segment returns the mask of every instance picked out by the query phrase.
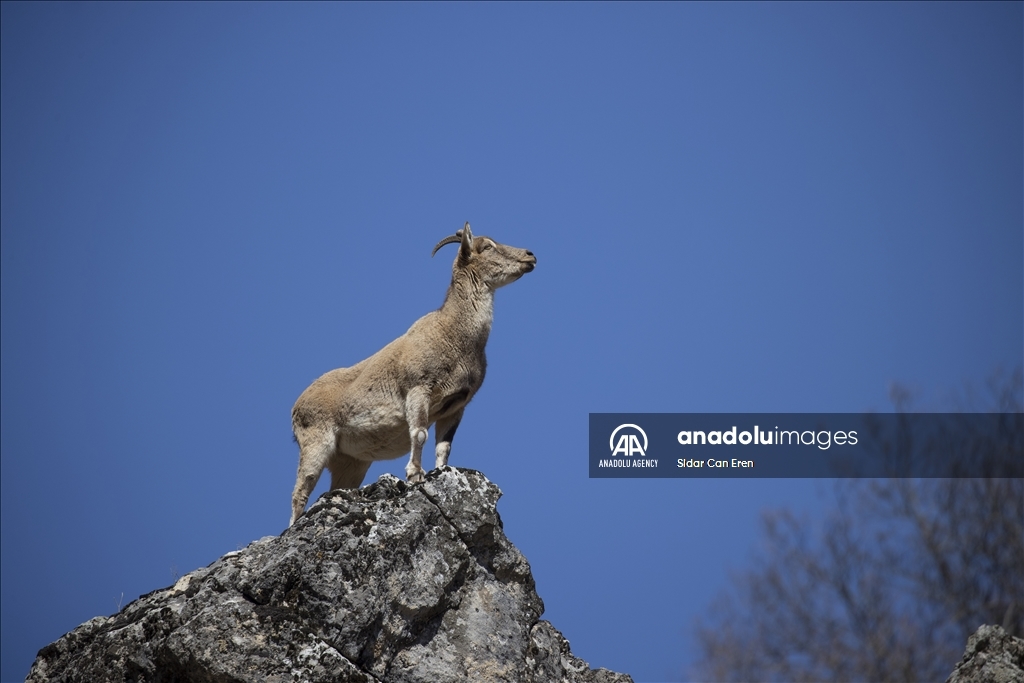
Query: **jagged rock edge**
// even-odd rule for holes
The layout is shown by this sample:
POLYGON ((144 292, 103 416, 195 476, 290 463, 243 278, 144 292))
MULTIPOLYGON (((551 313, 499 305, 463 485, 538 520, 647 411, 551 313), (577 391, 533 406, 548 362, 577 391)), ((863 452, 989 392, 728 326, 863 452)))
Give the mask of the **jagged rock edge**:
MULTIPOLYGON (((589 662, 572 653, 569 640, 549 620, 537 618, 528 627, 528 647, 525 656, 530 658, 532 650, 538 647, 537 635, 538 629, 550 629, 558 643, 558 653, 562 666, 579 673, 587 669, 595 671, 599 675, 607 670, 602 667, 592 669, 589 662), (575 659, 578 664, 573 664, 568 658, 575 659)), ((427 489, 424 483, 410 485, 406 484, 406 489, 421 488, 424 495, 451 527, 467 552, 481 569, 500 580, 492 570, 483 564, 455 523, 445 512, 444 508, 427 489)), ((497 502, 505 494, 495 484, 498 494, 494 508, 498 526, 503 532, 503 524, 497 508, 497 502)), ((537 597, 541 604, 540 614, 544 613, 543 599, 538 592, 537 597)), ((427 474, 428 480, 436 477, 436 469, 427 474)), ((493 485, 482 472, 471 470, 477 473, 493 485)), ((529 567, 529 562, 524 556, 524 560, 529 567)), ((443 469, 456 469, 449 466, 443 469)), ((406 483, 398 480, 402 484, 406 483)))
MULTIPOLYGON (((418 490, 447 523, 462 546, 480 569, 499 580, 493 571, 484 564, 473 550, 470 543, 436 498, 430 494, 424 483, 410 484, 385 472, 377 481, 359 489, 329 491, 321 495, 301 517, 305 517, 319 507, 343 507, 332 502, 339 494, 354 500, 356 496, 373 500, 384 500, 374 496, 375 491, 369 491, 367 497, 367 489, 376 488, 384 477, 390 477, 389 483, 395 486, 397 495, 405 495, 418 490)), ((536 635, 537 629, 547 627, 557 635, 559 654, 563 666, 575 670, 591 669, 589 663, 571 652, 571 645, 562 633, 547 620, 538 618, 531 623, 527 631, 529 642, 525 655, 529 658, 531 649, 537 647, 536 635), (567 655, 577 661, 582 667, 575 666, 565 659, 567 655)), ((495 501, 495 513, 499 527, 503 530, 503 525, 496 506, 498 501, 504 494, 499 487, 495 486, 498 492, 498 497, 495 501)), ((431 470, 427 475, 427 481, 436 477, 438 472, 446 470, 465 469, 469 468, 455 468, 450 466, 440 470, 431 470)), ((484 474, 476 470, 469 470, 478 474, 489 482, 484 474)), ((537 595, 541 603, 541 614, 543 614, 543 599, 537 595)), ((459 589, 464 584, 465 578, 459 581, 459 589)), ((602 666, 594 672, 606 671, 602 666)), ((461 571, 459 577, 465 577, 465 573, 461 571)), ((393 662, 388 663, 389 673, 393 662)), ((444 610, 439 613, 443 619, 444 610)), ((366 671, 357 666, 360 671, 366 671)), ((529 562, 524 556, 524 561, 529 562)), ((366 673, 373 678, 372 674, 366 673)))
MULTIPOLYGON (((96 617, 92 620, 103 619, 109 622, 95 625, 101 634, 131 626, 131 621, 118 620, 118 616, 125 614, 132 605, 148 597, 162 592, 181 593, 187 598, 194 597, 201 589, 201 583, 214 565, 223 561, 231 562, 237 568, 242 569, 237 560, 242 550, 276 537, 270 536, 252 541, 242 549, 226 553, 204 567, 199 568, 182 576, 171 586, 151 591, 131 601, 118 612, 108 617, 96 617), (202 573, 199 580, 193 585, 193 576, 202 573), (184 580, 184 586, 178 587, 184 580)), ((343 654, 337 643, 333 643, 313 633, 304 633, 315 644, 321 644, 329 647, 334 654, 375 683, 384 683, 381 679, 357 664, 343 654)), ((219 586, 219 592, 230 590, 256 608, 266 607, 265 603, 259 602, 240 588, 227 588, 219 586)), ((165 638, 186 626, 200 617, 201 612, 197 612, 165 634, 165 638)), ((299 616, 290 608, 276 607, 276 611, 288 613, 296 623, 301 623, 299 616)), ((55 641, 43 648, 40 652, 56 644, 55 641)))
MULTIPOLYGON (((452 540, 457 539, 465 553, 472 558, 477 568, 501 583, 517 583, 528 585, 536 600, 536 618, 529 622, 525 655, 528 661, 533 661, 533 652, 543 650, 538 628, 558 642, 553 654, 563 672, 579 673, 588 670, 597 676, 594 681, 605 680, 604 675, 623 676, 630 681, 628 675, 614 673, 602 668, 592 669, 586 661, 572 654, 568 641, 549 621, 538 618, 543 612, 543 601, 537 593, 529 562, 518 549, 503 533, 503 524, 496 508, 497 501, 503 496, 502 490, 478 470, 464 470, 480 477, 497 496, 483 508, 493 513, 494 519, 481 519, 472 534, 461 532, 459 523, 445 513, 445 499, 433 496, 423 484, 410 485, 390 474, 384 474, 375 482, 361 489, 327 491, 301 516, 306 519, 318 509, 330 508, 351 513, 351 508, 337 502, 340 497, 352 503, 361 503, 372 509, 375 504, 409 495, 419 488, 420 500, 430 505, 449 525, 452 540), (472 548, 487 542, 484 534, 477 533, 482 529, 497 530, 505 541, 494 547, 500 552, 511 549, 526 570, 523 574, 515 570, 506 578, 500 578, 500 567, 490 567, 472 548)), ((65 635, 69 635, 87 625, 93 634, 117 631, 137 623, 129 614, 137 604, 160 593, 170 597, 181 595, 183 599, 192 598, 206 586, 217 593, 232 592, 254 609, 266 606, 255 596, 249 594, 242 586, 223 584, 213 570, 218 564, 239 571, 244 569, 243 554, 289 533, 296 525, 275 536, 266 536, 250 542, 243 548, 228 552, 206 565, 181 576, 174 584, 148 592, 131 601, 115 614, 108 616, 97 616, 65 635)), ((311 647, 315 652, 327 647, 354 675, 364 677, 366 681, 381 683, 385 680, 368 671, 343 653, 345 643, 337 643, 304 629, 299 632, 309 641, 297 654, 301 657, 287 663, 295 676, 305 667, 300 654, 311 647)), ((458 581, 453 581, 447 595, 458 595, 472 571, 463 571, 458 581)), ((162 634, 165 639, 194 622, 201 614, 196 613, 162 634)), ((276 608, 301 624, 303 618, 289 606, 276 608)), ((446 602, 437 613, 442 617, 450 609, 458 609, 460 602, 446 602)), ((40 649, 40 655, 63 642, 62 638, 40 649)), ((376 514, 370 513, 364 519, 376 521, 376 514)), ((388 662, 385 672, 390 672, 395 660, 388 662)), ((412 642, 430 642, 417 636, 412 642)), ((37 662, 45 666, 45 662, 37 657, 37 662)), ((462 468, 443 468, 447 470, 462 470, 462 468)))
MULTIPOLYGON (((440 516, 449 524, 454 536, 478 566, 492 575, 471 550, 459 530, 434 499, 423 488, 422 484, 411 485, 386 472, 369 485, 356 489, 335 490, 325 492, 310 506, 296 522, 308 518, 319 509, 332 508, 342 510, 346 507, 334 502, 339 498, 345 498, 352 502, 361 499, 371 502, 377 502, 400 496, 406 496, 415 491, 422 493, 425 500, 436 509, 440 516), (381 497, 376 495, 381 480, 385 480, 394 487, 394 495, 389 495, 386 490, 381 497)), ((384 683, 373 674, 343 655, 338 643, 331 643, 318 637, 316 638, 329 646, 356 669, 379 683, 384 683)), ((446 596, 459 594, 468 577, 467 571, 458 572, 450 585, 454 590, 445 592, 446 596)), ((441 606, 436 614, 428 614, 426 620, 428 624, 440 623, 447 610, 458 606, 448 603, 441 606)), ((418 633, 413 643, 419 643, 425 631, 429 630, 429 626, 418 633)), ((389 674, 394 661, 388 661, 386 670, 389 674)), ((368 644, 373 642, 375 638, 365 638, 368 644)), ((281 537, 294 527, 290 527, 282 532, 281 537)))
MULTIPOLYGON (((361 499, 371 502, 378 502, 400 496, 407 496, 415 492, 420 493, 445 521, 466 553, 481 570, 499 580, 493 571, 484 564, 473 550, 470 543, 436 498, 429 493, 423 483, 410 484, 388 473, 384 473, 374 482, 358 489, 335 490, 325 492, 306 510, 296 523, 311 516, 317 510, 326 508, 345 509, 343 505, 334 502, 339 498, 345 498, 352 502, 361 499), (380 485, 382 480, 394 487, 393 494, 385 490, 381 496, 377 496, 377 490, 386 488, 380 485)), ((354 667, 375 681, 382 681, 342 654, 338 643, 332 643, 314 636, 330 647, 354 667)), ((469 577, 467 571, 459 571, 451 585, 454 590, 444 592, 449 596, 458 595, 469 577)), ((430 614, 427 618, 428 624, 439 623, 447 611, 459 605, 448 602, 435 614, 430 614)), ((532 645, 532 634, 541 620, 537 619, 529 625, 528 634, 532 645)), ((442 470, 435 469, 428 473, 428 479, 437 478, 436 472, 458 469, 453 467, 447 467, 442 470)), ((253 604, 258 604, 242 591, 238 593, 253 604)), ((421 643, 425 628, 413 642, 421 643)), ((389 674, 394 662, 389 661, 386 669, 389 674)), ((495 486, 499 493, 498 499, 504 496, 499 487, 495 486)), ((487 480, 485 475, 475 470, 471 470, 487 480)), ((282 532, 282 537, 294 527, 290 527, 282 532)), ((495 506, 498 523, 502 527, 499 515, 495 506)), ((543 614, 543 600, 540 608, 543 614)))
MULTIPOLYGON (((319 497, 301 517, 305 517, 319 507, 343 507, 332 502, 340 494, 350 499, 357 497, 377 501, 388 497, 378 498, 374 495, 376 491, 366 491, 378 486, 384 477, 390 477, 388 483, 395 487, 395 493, 402 496, 418 491, 446 522, 466 553, 480 569, 500 581, 494 571, 483 563, 473 548, 472 539, 467 539, 467 534, 463 534, 458 526, 446 512, 435 496, 431 495, 424 483, 410 484, 385 472, 377 481, 359 489, 340 491, 329 491, 319 497)), ((530 648, 534 646, 534 633, 540 623, 545 622, 558 633, 564 643, 568 646, 568 640, 548 622, 539 618, 531 622, 527 631, 529 640, 528 651, 523 654, 528 656, 530 648)), ((457 580, 450 584, 456 589, 445 594, 453 596, 458 595, 468 578, 468 572, 460 571, 457 575, 457 580)), ((441 620, 448 609, 456 608, 458 604, 448 603, 435 615, 429 616, 429 623, 441 620)), ((504 495, 500 488, 495 486, 498 492, 494 510, 497 517, 498 527, 503 530, 503 525, 496 507, 497 501, 504 495)), ((458 469, 450 466, 442 469, 431 470, 427 475, 428 480, 436 478, 438 472, 458 469)), ((483 473, 476 470, 468 470, 478 474, 492 485, 483 473)), ((543 601, 538 594, 541 605, 541 614, 543 614, 543 601)), ((389 673, 394 662, 389 662, 387 669, 389 673)), ((588 668, 589 663, 579 659, 588 668)), ((366 671, 353 663, 361 671, 366 671)), ((337 650, 337 646, 331 645, 333 649, 337 650)), ((422 640, 418 637, 415 642, 422 640)))

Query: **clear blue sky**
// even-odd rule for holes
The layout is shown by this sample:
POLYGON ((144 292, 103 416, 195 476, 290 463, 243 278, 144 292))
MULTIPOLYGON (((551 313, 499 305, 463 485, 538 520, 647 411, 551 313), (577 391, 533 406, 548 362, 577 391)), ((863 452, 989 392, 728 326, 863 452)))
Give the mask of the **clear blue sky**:
MULTIPOLYGON (((677 679, 693 661, 689 627, 732 571, 747 566, 761 508, 787 505, 813 513, 826 504, 809 481, 592 481, 587 478, 587 415, 604 411, 886 411, 889 382, 904 381, 928 402, 1001 366, 1019 366, 1024 346, 1024 56, 1022 4, 4 4, 2 11, 2 680, 24 678, 37 649, 87 620, 286 525, 297 457, 290 431, 290 405, 316 375, 364 359, 442 301, 454 250, 429 258, 433 244, 470 220, 476 232, 535 252, 538 269, 497 295, 488 377, 459 430, 450 463, 481 470, 501 487, 505 530, 530 560, 549 617, 590 664, 630 672, 638 682, 677 679)), ((372 467, 368 480, 404 467, 400 460, 372 467)))

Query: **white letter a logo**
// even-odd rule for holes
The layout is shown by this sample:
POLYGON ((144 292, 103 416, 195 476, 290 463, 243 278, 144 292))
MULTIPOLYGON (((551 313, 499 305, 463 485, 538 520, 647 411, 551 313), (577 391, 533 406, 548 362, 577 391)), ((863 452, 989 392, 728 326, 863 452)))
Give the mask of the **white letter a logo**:
POLYGON ((618 455, 623 455, 629 457, 636 455, 645 456, 644 450, 635 434, 624 434, 620 436, 612 453, 613 456, 618 455))

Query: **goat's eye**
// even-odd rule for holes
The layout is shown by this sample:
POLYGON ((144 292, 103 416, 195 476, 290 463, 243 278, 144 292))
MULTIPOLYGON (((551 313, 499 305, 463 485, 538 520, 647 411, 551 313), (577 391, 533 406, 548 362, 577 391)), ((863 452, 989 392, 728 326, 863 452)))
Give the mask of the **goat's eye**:
POLYGON ((482 248, 482 252, 483 251, 489 250, 493 248, 491 244, 489 243, 485 243, 482 248))

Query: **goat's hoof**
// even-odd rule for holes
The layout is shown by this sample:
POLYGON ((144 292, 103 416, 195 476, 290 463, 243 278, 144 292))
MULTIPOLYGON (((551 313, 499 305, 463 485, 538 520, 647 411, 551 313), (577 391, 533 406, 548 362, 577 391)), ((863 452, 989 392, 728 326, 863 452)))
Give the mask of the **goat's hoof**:
POLYGON ((425 482, 425 472, 421 469, 420 471, 407 474, 407 482, 410 484, 417 484, 425 482))

